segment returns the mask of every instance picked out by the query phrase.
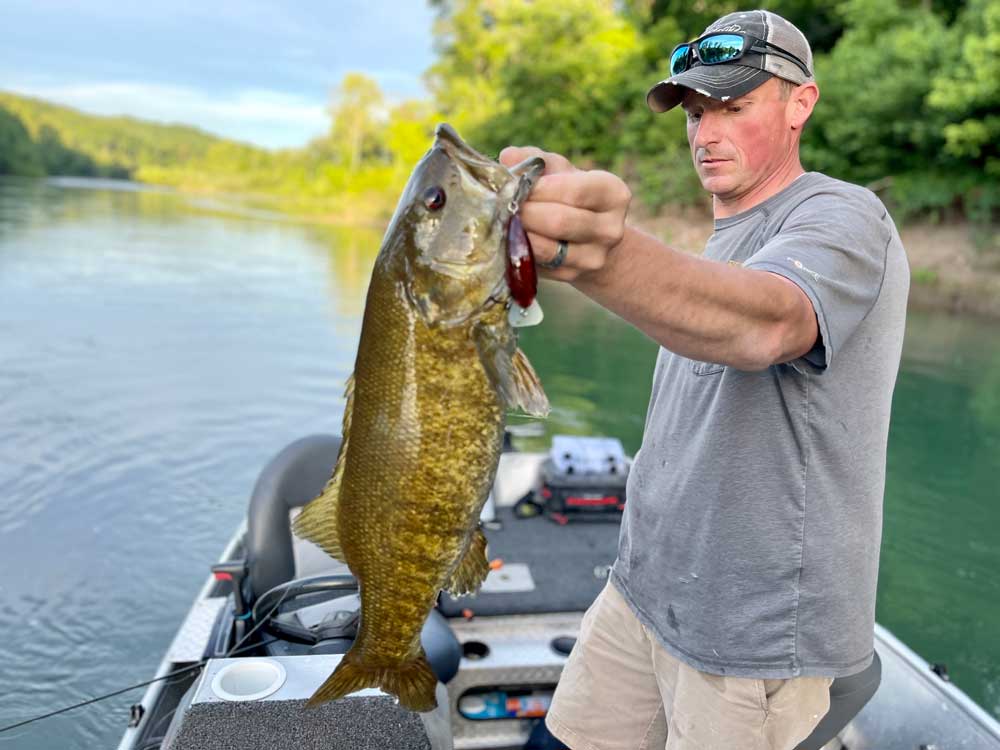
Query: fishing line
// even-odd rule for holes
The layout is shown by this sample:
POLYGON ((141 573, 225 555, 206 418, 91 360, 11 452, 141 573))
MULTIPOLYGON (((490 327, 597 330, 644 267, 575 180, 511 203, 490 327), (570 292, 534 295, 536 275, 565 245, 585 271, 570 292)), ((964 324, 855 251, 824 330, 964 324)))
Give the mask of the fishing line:
MULTIPOLYGON (((204 659, 198 663, 173 671, 162 676, 145 681, 84 701, 6 726, 0 727, 0 734, 36 722, 117 696, 126 692, 199 669, 208 663, 209 659, 204 659)), ((227 652, 224 659, 239 653, 268 645, 281 639, 274 639, 242 648, 239 647, 268 621, 281 605, 290 592, 299 587, 291 586, 284 592, 278 601, 256 625, 237 643, 227 652)))

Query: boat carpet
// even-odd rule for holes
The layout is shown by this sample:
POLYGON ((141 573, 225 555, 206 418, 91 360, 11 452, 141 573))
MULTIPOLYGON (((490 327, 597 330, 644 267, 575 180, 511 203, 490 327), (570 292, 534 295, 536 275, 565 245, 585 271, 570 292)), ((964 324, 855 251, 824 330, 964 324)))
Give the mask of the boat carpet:
POLYGON ((502 560, 503 566, 491 573, 491 579, 477 595, 455 598, 442 593, 438 607, 446 617, 461 616, 467 609, 478 615, 534 614, 586 610, 606 583, 608 568, 616 558, 620 519, 574 521, 561 525, 545 516, 523 519, 515 517, 510 507, 497 508, 498 528, 484 528, 488 541, 487 555, 492 560, 502 560), (518 564, 526 565, 534 585, 532 590, 502 591, 505 582, 492 580, 510 572, 508 585, 518 589, 524 569, 518 564))
MULTIPOLYGON (((420 714, 408 711, 389 696, 350 696, 351 698, 322 704, 314 708, 305 709, 306 700, 262 700, 233 702, 216 699, 198 703, 184 709, 184 718, 176 734, 163 746, 176 750, 337 750, 355 750, 359 748, 406 748, 410 750, 431 750, 435 747, 445 747, 444 743, 433 744, 420 714)), ((304 674, 296 674, 300 681, 304 674)))

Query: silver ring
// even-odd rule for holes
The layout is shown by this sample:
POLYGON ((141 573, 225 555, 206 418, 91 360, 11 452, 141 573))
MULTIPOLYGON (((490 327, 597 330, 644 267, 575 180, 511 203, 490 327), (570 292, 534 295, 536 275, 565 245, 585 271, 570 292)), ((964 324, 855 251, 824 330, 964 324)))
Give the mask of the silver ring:
POLYGON ((568 250, 568 242, 564 240, 559 240, 555 257, 551 261, 545 262, 539 262, 538 265, 548 269, 557 269, 562 265, 566 257, 568 250))

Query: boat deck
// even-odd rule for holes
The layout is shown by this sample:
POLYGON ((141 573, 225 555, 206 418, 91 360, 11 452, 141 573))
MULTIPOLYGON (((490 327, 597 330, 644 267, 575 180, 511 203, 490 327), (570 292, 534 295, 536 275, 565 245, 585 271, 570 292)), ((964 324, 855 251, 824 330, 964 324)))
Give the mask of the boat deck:
POLYGON ((592 603, 604 585, 616 556, 620 525, 617 513, 608 520, 574 521, 562 525, 543 515, 527 518, 518 518, 511 507, 498 507, 495 521, 485 527, 488 544, 487 552, 490 559, 503 564, 491 572, 481 591, 477 595, 455 598, 443 593, 438 607, 448 618, 462 615, 465 609, 477 615, 501 615, 583 611, 592 603))

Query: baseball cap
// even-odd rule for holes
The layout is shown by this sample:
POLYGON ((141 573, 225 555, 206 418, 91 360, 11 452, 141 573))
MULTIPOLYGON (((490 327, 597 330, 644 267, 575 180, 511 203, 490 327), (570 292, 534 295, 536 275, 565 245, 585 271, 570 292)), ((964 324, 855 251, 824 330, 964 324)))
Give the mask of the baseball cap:
POLYGON ((713 98, 723 100, 741 96, 756 88, 774 76, 799 84, 813 80, 813 60, 810 46, 802 31, 782 17, 765 9, 728 13, 709 25, 701 36, 712 33, 736 33, 752 36, 774 45, 802 61, 810 72, 809 76, 793 62, 782 56, 750 50, 731 63, 702 65, 695 61, 691 67, 654 85, 647 94, 647 104, 655 112, 665 112, 680 103, 689 88, 713 98))

